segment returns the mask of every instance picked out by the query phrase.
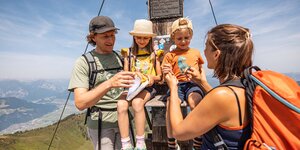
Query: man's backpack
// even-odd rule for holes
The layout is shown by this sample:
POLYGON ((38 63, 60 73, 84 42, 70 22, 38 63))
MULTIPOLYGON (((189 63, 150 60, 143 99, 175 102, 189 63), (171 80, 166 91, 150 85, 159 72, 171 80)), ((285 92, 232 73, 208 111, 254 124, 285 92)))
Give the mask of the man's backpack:
MULTIPOLYGON (((261 70, 257 66, 253 66, 244 71, 244 78, 242 80, 242 85, 245 89, 248 106, 248 110, 250 113, 250 120, 252 132, 250 139, 247 140, 244 146, 244 150, 293 150, 300 149, 300 86, 291 78, 276 72, 268 70, 261 70)), ((214 145, 219 149, 228 149, 222 138, 216 131, 210 130, 210 136, 214 137, 214 145)), ((236 86, 241 87, 242 86, 233 84, 232 86, 236 86)))
POLYGON ((247 95, 247 99, 249 103, 250 112, 252 120, 252 131, 251 138, 247 140, 244 148, 245 150, 250 149, 250 150, 261 149, 268 149, 285 150, 300 149, 300 86, 292 79, 282 74, 273 71, 267 70, 262 71, 258 67, 254 66, 249 68, 245 70, 244 74, 245 76, 244 85, 246 88, 247 95), (252 68, 256 70, 255 72, 252 72, 252 68))
MULTIPOLYGON (((95 86, 97 74, 105 71, 114 70, 122 70, 123 68, 123 61, 119 55, 114 50, 113 52, 118 60, 120 65, 120 67, 114 68, 97 68, 97 65, 93 55, 91 51, 82 55, 84 57, 88 64, 89 70, 89 90, 91 90, 95 86)), ((93 107, 88 108, 87 111, 84 124, 85 123, 86 125, 87 117, 93 112, 97 112, 99 113, 98 118, 98 149, 101 150, 101 140, 100 142, 101 137, 102 119, 102 111, 117 111, 117 109, 115 108, 110 109, 93 106, 93 107)))

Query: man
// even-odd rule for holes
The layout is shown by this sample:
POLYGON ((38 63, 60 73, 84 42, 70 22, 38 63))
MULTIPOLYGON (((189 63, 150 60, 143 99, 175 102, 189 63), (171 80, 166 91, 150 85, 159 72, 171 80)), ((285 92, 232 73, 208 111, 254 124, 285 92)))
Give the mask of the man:
POLYGON ((74 99, 76 107, 80 110, 83 110, 89 108, 87 120, 87 126, 88 134, 93 143, 95 149, 112 150, 121 148, 119 131, 117 121, 116 103, 122 93, 124 88, 129 88, 134 79, 134 74, 130 72, 120 71, 123 68, 121 60, 115 52, 113 52, 113 48, 115 41, 115 35, 119 29, 115 27, 114 23, 109 17, 103 16, 97 16, 90 21, 89 28, 89 35, 87 35, 87 42, 96 48, 90 52, 95 60, 98 72, 95 81, 95 85, 91 87, 89 80, 90 70, 87 59, 84 55, 78 58, 74 66, 68 89, 74 92, 74 99))

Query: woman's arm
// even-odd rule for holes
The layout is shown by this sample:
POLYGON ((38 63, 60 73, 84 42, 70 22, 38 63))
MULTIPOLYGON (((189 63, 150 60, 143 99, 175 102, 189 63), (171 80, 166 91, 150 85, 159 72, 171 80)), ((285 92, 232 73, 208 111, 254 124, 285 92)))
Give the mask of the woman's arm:
POLYGON ((170 113, 170 118, 172 129, 172 133, 175 138, 179 140, 186 140, 194 138, 207 132, 217 125, 227 121, 231 119, 230 114, 231 116, 230 109, 232 105, 228 101, 229 97, 234 99, 233 93, 231 96, 223 92, 225 91, 212 91, 206 96, 202 100, 186 117, 185 119, 180 119, 183 117, 178 117, 178 114, 182 112, 178 110, 180 107, 176 105, 176 100, 172 99, 170 101, 170 107, 169 105, 170 113), (224 95, 225 96, 220 96, 219 94, 224 95))
POLYGON ((196 107, 194 110, 189 113, 184 120, 183 117, 180 106, 180 101, 178 97, 177 90, 177 80, 175 76, 170 73, 167 73, 165 79, 170 89, 170 96, 168 113, 170 114, 170 120, 172 129, 172 133, 175 138, 179 140, 188 140, 203 134, 207 132, 211 129, 217 125, 230 119, 230 115, 232 114, 232 110, 228 109, 232 106, 231 102, 235 103, 235 98, 232 92, 228 91, 228 89, 222 88, 218 88, 208 93, 196 107))

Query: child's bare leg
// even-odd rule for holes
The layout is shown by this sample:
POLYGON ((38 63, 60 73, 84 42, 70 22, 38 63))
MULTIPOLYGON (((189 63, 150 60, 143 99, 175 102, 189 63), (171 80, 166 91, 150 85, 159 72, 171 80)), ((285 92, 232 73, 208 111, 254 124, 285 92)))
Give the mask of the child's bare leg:
POLYGON ((169 108, 168 109, 169 103, 169 98, 167 99, 166 108, 166 122, 167 136, 169 138, 173 138, 171 125, 170 124, 170 118, 169 117, 170 115, 168 110, 169 108))
POLYGON ((169 98, 167 99, 166 110, 166 127, 167 131, 168 143, 168 149, 170 150, 174 150, 178 148, 176 147, 177 145, 176 139, 174 138, 172 134, 172 130, 170 120, 170 115, 168 110, 169 108, 168 109, 169 103, 169 98))
POLYGON ((144 90, 135 98, 134 98, 132 102, 132 106, 134 111, 134 118, 136 130, 136 147, 141 149, 145 147, 146 147, 145 144, 145 124, 146 120, 144 106, 145 108, 145 103, 149 100, 151 95, 150 94, 148 91, 144 90))
POLYGON ((118 124, 120 132, 121 137, 122 147, 122 148, 126 149, 124 148, 132 147, 129 135, 129 122, 128 113, 129 103, 126 99, 125 101, 125 96, 122 96, 118 101, 117 105, 118 117, 118 124))
POLYGON ((146 122, 144 107, 145 107, 145 103, 150 100, 150 93, 144 90, 132 101, 132 105, 134 112, 134 118, 136 130, 137 135, 142 136, 140 135, 144 135, 145 129, 145 120, 146 122))
POLYGON ((202 97, 199 93, 193 92, 189 94, 188 99, 187 101, 190 108, 192 110, 197 106, 202 99, 202 97))
POLYGON ((126 100, 119 100, 117 104, 118 118, 118 123, 120 131, 121 137, 122 138, 128 137, 129 135, 129 123, 128 114, 129 102, 126 100))

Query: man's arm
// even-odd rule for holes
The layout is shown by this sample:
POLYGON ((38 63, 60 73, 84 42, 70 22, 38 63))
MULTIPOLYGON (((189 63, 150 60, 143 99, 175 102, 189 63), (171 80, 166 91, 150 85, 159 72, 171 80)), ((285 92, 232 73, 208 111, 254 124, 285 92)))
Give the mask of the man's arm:
POLYGON ((91 90, 89 90, 85 88, 75 88, 74 91, 74 97, 75 105, 79 110, 83 110, 90 107, 95 105, 111 88, 116 88, 120 87, 129 88, 133 83, 134 77, 134 73, 125 71, 118 73, 111 78, 104 82, 100 84, 91 90))

